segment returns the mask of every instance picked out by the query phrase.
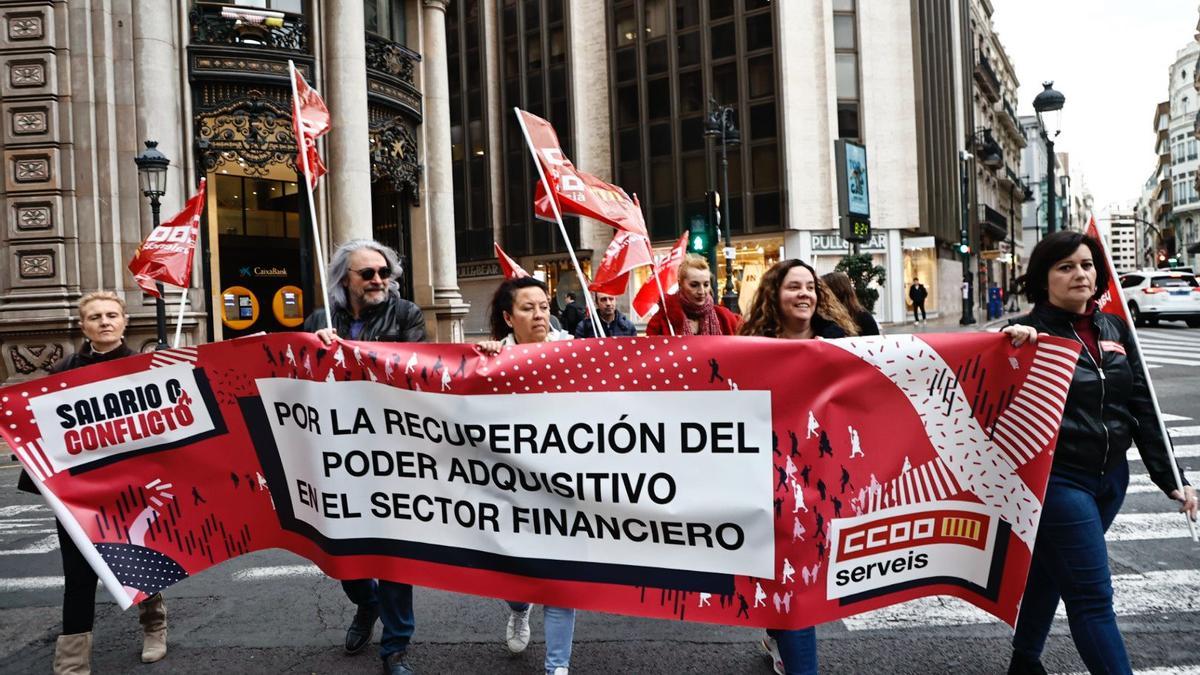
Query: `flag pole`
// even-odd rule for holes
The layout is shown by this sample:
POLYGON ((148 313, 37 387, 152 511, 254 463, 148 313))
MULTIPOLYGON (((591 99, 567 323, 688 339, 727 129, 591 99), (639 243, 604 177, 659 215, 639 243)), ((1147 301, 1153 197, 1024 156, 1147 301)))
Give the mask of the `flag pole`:
MULTIPOLYGON (((657 264, 652 267, 654 278, 660 294, 660 299, 663 303, 664 320, 667 325, 672 337, 676 337, 676 333, 672 324, 666 314, 665 302, 666 294, 661 282, 660 273, 661 270, 657 269, 657 264)), ((670 256, 665 256, 662 262, 667 262, 670 256)), ((651 248, 651 253, 652 259, 655 257, 651 248)), ((651 245, 647 238, 647 247, 651 245)))
POLYGON ((178 348, 180 345, 182 332, 184 313, 188 300, 188 287, 181 288, 181 295, 179 304, 179 308, 172 348, 178 348))
POLYGON ((595 337, 606 337, 596 308, 591 290, 587 288, 588 280, 583 273, 576 254, 565 227, 558 205, 556 195, 543 169, 519 108, 515 106, 513 109, 542 182, 546 190, 549 201, 561 234, 566 245, 572 262, 583 289, 586 303, 593 322, 595 337))
MULTIPOLYGON (((328 283, 326 278, 325 259, 317 218, 317 213, 314 202, 313 187, 309 179, 310 170, 305 136, 302 132, 296 140, 301 161, 303 173, 302 179, 306 189, 309 211, 323 300, 328 306, 329 298, 328 283)), ((293 128, 300 128, 300 108, 295 76, 296 70, 293 60, 289 59, 289 78, 291 83, 293 118, 293 128)), ((326 328, 333 332, 333 327, 330 308, 326 306, 325 310, 326 328)))
MULTIPOLYGON (((1142 374, 1147 386, 1159 428, 1164 441, 1177 490, 1182 498, 1185 492, 1173 445, 1157 396, 1136 328, 1129 313, 1127 301, 1120 283, 1114 283, 1117 290, 1123 311, 1122 316, 1128 328, 1135 347, 1138 353, 1142 374)), ((1115 269, 1107 248, 1100 239, 1100 246, 1103 251, 1108 272, 1111 279, 1116 282, 1115 269)), ((1184 511, 1183 516, 1187 524, 1193 542, 1200 542, 1200 536, 1197 532, 1195 524, 1190 516, 1184 511)), ((1099 232, 1097 228, 1096 233, 1099 241, 1099 232)))

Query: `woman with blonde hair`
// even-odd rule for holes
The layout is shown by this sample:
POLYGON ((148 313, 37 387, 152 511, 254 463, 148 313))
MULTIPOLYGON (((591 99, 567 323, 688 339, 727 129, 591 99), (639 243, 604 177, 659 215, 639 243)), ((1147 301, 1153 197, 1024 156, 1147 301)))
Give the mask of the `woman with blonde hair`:
POLYGON ((857 326, 859 336, 867 336, 882 335, 879 326, 872 314, 864 308, 859 301, 851 280, 845 272, 835 271, 822 276, 821 279, 832 294, 845 308, 857 326))
MULTIPOLYGON (((60 522, 56 521, 64 578, 62 617, 62 633, 57 639, 53 664, 53 673, 77 675, 89 673, 95 606, 95 599, 98 577, 60 522)), ((85 341, 81 349, 54 365, 51 374, 130 356, 135 353, 123 341, 128 318, 124 301, 117 294, 107 291, 98 291, 85 294, 78 303, 79 320, 85 341)), ((166 624, 165 607, 161 594, 156 594, 139 604, 139 619, 144 633, 141 660, 146 663, 159 661, 166 656, 166 624)), ((38 489, 30 477, 23 469, 17 482, 20 490, 37 494, 38 489)))
POLYGON ((673 326, 675 335, 736 335, 741 320, 738 315, 715 303, 712 296, 711 275, 707 261, 703 257, 689 253, 680 264, 677 275, 679 288, 678 293, 666 297, 659 305, 659 310, 651 319, 646 328, 647 335, 670 335, 673 326))

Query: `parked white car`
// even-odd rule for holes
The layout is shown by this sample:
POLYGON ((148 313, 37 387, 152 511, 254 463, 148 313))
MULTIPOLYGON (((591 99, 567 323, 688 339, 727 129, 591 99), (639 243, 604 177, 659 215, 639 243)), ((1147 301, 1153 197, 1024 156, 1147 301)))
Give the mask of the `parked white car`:
POLYGON ((1194 274, 1178 270, 1143 270, 1120 275, 1120 282, 1129 307, 1131 316, 1138 326, 1155 325, 1161 320, 1185 321, 1190 328, 1200 327, 1200 287, 1194 274))

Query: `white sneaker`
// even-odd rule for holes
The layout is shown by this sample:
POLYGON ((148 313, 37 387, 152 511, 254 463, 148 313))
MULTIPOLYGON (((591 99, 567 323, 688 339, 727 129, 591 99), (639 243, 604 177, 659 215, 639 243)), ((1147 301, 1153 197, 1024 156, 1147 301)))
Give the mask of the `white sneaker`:
POLYGON ((761 644, 768 654, 772 661, 774 672, 778 675, 785 675, 784 665, 775 639, 770 637, 766 637, 761 642, 761 644))
POLYGON ((567 667, 558 667, 553 671, 553 675, 568 675, 569 671, 567 667))
POLYGON ((530 630, 529 621, 532 605, 525 610, 521 611, 510 610, 510 615, 506 629, 506 641, 508 649, 514 654, 523 652, 527 648, 530 638, 530 630))

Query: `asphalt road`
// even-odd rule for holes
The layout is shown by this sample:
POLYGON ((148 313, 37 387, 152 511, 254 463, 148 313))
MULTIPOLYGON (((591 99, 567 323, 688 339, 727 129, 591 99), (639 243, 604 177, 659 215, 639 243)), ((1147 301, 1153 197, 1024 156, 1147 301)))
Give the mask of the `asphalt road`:
MULTIPOLYGON (((374 650, 355 656, 343 656, 340 646, 353 609, 336 582, 319 575, 305 560, 278 550, 242 557, 174 586, 167 593, 170 653, 164 662, 142 666, 136 612, 121 612, 103 591, 99 591, 93 666, 96 672, 181 673, 379 672, 374 650)), ((1186 538, 1186 527, 1167 499, 1150 486, 1140 461, 1131 453, 1134 478, 1124 508, 1109 537, 1119 619, 1135 669, 1142 673, 1200 673, 1200 546, 1186 538)), ((1003 673, 1007 665, 1009 628, 956 601, 934 598, 819 627, 822 673, 1003 673)), ((61 568, 52 517, 38 498, 8 489, 0 491, 0 673, 49 672, 60 621, 61 568)), ((585 673, 771 673, 769 664, 758 645, 760 631, 580 612, 571 671, 585 673)), ((499 601, 418 588, 416 597, 417 629, 410 655, 419 673, 538 673, 543 655, 540 611, 534 611, 534 643, 524 655, 510 656, 502 643, 507 608, 499 601)), ((1143 333, 1160 397, 1184 465, 1194 480, 1200 475, 1200 331, 1169 323, 1143 333)), ((1057 621, 1043 661, 1051 672, 1071 673, 1084 671, 1071 642, 1065 620, 1057 621)), ((0 484, 15 485, 17 470, 5 455, 0 466, 0 484)))

